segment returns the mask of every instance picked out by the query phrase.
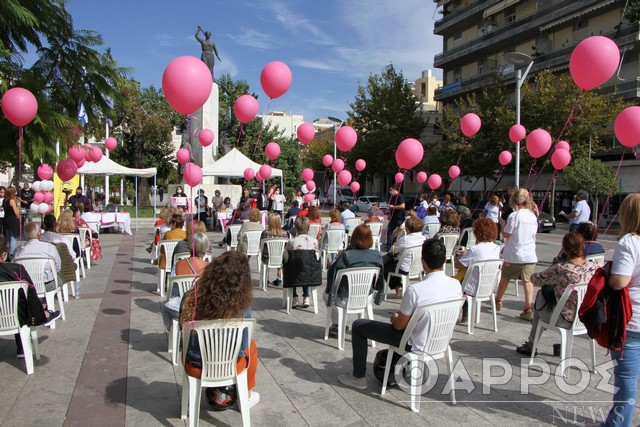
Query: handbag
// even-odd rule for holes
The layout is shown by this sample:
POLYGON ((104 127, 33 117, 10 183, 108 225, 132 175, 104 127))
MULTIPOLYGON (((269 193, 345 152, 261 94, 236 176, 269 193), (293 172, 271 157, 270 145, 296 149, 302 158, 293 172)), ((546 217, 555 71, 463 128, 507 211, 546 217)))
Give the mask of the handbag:
POLYGON ((190 332, 187 350, 185 357, 185 361, 184 365, 185 371, 188 375, 197 378, 201 378, 202 372, 202 358, 200 350, 198 334, 193 328, 190 332))
POLYGON ((537 306, 537 299, 536 302, 536 310, 539 311, 546 307, 548 311, 552 311, 555 307, 557 303, 557 298, 556 300, 554 285, 546 284, 541 287, 540 293, 545 302, 543 306, 539 308, 537 306))

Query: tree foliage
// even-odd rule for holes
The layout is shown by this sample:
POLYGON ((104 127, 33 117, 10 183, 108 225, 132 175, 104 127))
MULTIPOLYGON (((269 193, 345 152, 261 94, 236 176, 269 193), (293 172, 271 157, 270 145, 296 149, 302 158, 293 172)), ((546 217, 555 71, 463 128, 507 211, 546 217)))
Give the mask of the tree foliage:
POLYGON ((614 184, 615 174, 612 168, 606 165, 599 160, 582 157, 583 158, 574 159, 568 167, 563 170, 563 175, 566 182, 570 189, 575 192, 580 190, 584 190, 588 193, 592 203, 595 208, 592 213, 594 218, 597 213, 597 209, 598 196, 603 195, 614 194, 619 191, 619 184, 616 179, 614 184))
POLYGON ((638 23, 640 20, 640 1, 636 0, 630 1, 625 10, 624 17, 633 23, 638 23))

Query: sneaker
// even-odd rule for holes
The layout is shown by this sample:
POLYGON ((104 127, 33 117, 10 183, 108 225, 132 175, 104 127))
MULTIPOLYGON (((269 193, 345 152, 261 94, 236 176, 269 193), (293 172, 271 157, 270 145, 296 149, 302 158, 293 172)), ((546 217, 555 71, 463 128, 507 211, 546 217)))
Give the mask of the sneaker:
POLYGON ((341 384, 349 387, 358 389, 363 390, 367 390, 367 384, 366 377, 360 378, 353 376, 353 374, 338 375, 338 380, 341 384))
POLYGON ((250 409, 257 405, 260 401, 260 395, 259 393, 255 391, 251 391, 251 393, 248 399, 249 409, 250 409))
POLYGON ((278 287, 282 285, 282 280, 279 278, 278 278, 272 283, 274 287, 275 286, 278 287))
POLYGON ((302 309, 303 308, 309 308, 310 306, 310 302, 309 297, 303 297, 302 309))
POLYGON ((44 324, 44 326, 49 327, 59 318, 61 317, 61 312, 59 311, 48 311, 49 315, 49 316, 44 324))
MULTIPOLYGON (((334 324, 330 326, 328 335, 330 336, 328 337, 337 338, 338 336, 338 325, 336 324, 334 324)), ((349 330, 349 326, 346 326, 345 333, 349 330)))
MULTIPOLYGON (((516 348, 516 352, 523 355, 531 357, 532 355, 532 348, 528 346, 528 345, 527 341, 520 346, 516 348)), ((535 355, 533 353, 533 357, 537 356, 537 350, 535 355)))
POLYGON ((300 298, 298 297, 294 297, 293 300, 292 304, 292 308, 298 308, 296 307, 300 306, 300 298))
POLYGON ((16 356, 17 359, 25 359, 25 357, 23 353, 18 353, 16 356))
POLYGON ((152 252, 152 247, 147 247, 146 250, 149 254, 150 253, 152 252))

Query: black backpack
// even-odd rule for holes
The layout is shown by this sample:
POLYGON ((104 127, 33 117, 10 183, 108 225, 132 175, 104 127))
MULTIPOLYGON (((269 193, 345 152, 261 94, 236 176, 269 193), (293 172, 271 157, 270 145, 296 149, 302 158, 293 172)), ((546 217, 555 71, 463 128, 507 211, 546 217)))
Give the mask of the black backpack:
MULTIPOLYGON (((377 352, 373 362, 373 369, 374 375, 382 384, 384 376, 387 360, 389 349, 384 349, 377 352)), ((395 352, 393 354, 391 370, 387 382, 387 387, 392 387, 397 386, 394 373, 396 365, 402 356, 395 352)))

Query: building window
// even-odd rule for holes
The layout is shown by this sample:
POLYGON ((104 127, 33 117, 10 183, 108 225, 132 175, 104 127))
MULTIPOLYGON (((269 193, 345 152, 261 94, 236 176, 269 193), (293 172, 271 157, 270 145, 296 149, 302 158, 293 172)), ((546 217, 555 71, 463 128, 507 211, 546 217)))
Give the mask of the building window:
POLYGON ((420 92, 420 96, 423 98, 427 96, 427 87, 426 82, 422 82, 421 85, 420 92))

